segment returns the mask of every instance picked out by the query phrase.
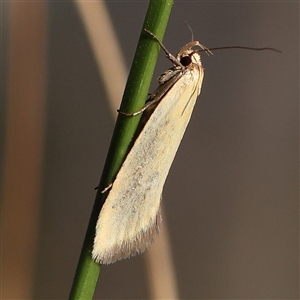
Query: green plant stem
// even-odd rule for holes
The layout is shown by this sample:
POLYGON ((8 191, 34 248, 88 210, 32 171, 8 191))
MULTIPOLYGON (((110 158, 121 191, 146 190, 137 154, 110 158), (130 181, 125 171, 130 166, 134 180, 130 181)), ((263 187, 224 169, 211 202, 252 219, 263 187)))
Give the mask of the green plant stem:
MULTIPOLYGON (((114 131, 101 179, 93 208, 87 230, 72 287, 70 294, 69 299, 82 299, 87 300, 93 298, 94 293, 97 281, 100 271, 100 265, 92 260, 91 254, 95 232, 96 223, 102 206, 105 200, 106 195, 100 192, 113 181, 124 160, 133 141, 132 140, 141 116, 129 117, 119 114, 114 131)), ((174 0, 151 0, 149 4, 147 12, 129 75, 121 105, 120 110, 124 112, 134 112, 139 110, 144 104, 147 97, 149 88, 153 74, 159 51, 159 46, 156 41, 147 34, 144 30, 145 28, 152 32, 160 39, 163 37, 174 0)))

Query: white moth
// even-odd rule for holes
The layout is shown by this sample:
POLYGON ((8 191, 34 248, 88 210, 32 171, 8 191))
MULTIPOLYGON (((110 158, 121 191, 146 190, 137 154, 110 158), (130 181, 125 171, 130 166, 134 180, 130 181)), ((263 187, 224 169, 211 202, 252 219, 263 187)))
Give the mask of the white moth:
POLYGON ((197 41, 193 41, 181 48, 176 57, 169 53, 166 49, 152 33, 146 30, 149 34, 157 40, 169 60, 173 63, 173 67, 162 74, 159 78, 159 88, 151 95, 142 109, 134 114, 123 114, 131 116, 143 113, 138 130, 138 135, 134 143, 111 186, 109 193, 101 210, 97 223, 92 256, 95 261, 104 264, 109 264, 141 253, 153 243, 155 237, 158 232, 161 221, 160 204, 163 187, 171 165, 190 119, 197 98, 200 93, 204 74, 204 69, 201 63, 199 52, 199 46, 202 50, 209 51, 197 41))

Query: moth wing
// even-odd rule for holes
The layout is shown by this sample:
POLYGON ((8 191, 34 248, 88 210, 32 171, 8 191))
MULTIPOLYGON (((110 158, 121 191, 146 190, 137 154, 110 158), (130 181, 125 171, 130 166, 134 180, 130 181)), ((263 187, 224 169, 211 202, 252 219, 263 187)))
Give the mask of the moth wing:
POLYGON ((203 77, 203 67, 185 73, 173 86, 159 103, 143 128, 133 145, 115 179, 98 218, 92 256, 97 262, 108 264, 141 253, 152 244, 155 236, 158 232, 161 220, 160 207, 161 195, 166 178, 192 113, 196 100, 201 88, 203 77))

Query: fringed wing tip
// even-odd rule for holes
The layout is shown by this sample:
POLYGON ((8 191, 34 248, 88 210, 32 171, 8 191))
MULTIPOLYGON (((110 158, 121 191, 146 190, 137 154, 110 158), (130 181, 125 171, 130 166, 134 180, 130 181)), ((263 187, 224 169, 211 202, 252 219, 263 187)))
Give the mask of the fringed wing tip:
POLYGON ((131 240, 127 241, 125 240, 120 243, 122 244, 117 244, 109 249, 102 249, 102 251, 95 250, 95 244, 92 253, 92 257, 97 263, 104 264, 111 264, 116 262, 120 260, 126 259, 137 255, 142 253, 154 242, 155 236, 159 233, 159 229, 162 219, 161 214, 161 210, 159 209, 157 214, 152 223, 146 230, 142 230, 131 240))

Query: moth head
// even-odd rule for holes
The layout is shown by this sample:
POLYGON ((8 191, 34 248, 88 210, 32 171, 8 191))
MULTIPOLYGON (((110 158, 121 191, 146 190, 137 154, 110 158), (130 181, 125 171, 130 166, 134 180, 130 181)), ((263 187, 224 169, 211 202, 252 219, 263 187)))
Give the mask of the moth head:
POLYGON ((212 54, 209 49, 204 46, 197 41, 194 41, 189 43, 182 48, 181 48, 176 57, 177 60, 185 67, 189 66, 192 63, 197 63, 197 64, 201 63, 200 56, 198 52, 203 51, 205 51, 208 55, 212 54))

